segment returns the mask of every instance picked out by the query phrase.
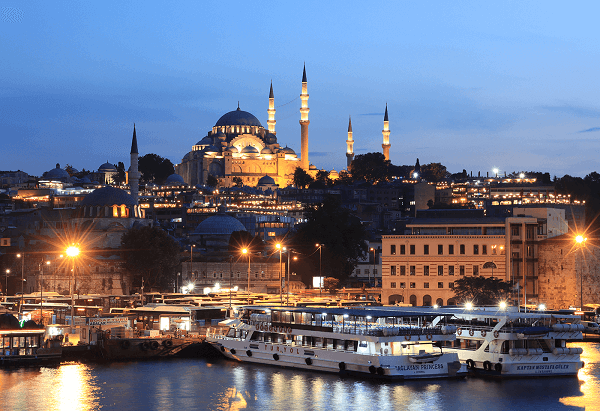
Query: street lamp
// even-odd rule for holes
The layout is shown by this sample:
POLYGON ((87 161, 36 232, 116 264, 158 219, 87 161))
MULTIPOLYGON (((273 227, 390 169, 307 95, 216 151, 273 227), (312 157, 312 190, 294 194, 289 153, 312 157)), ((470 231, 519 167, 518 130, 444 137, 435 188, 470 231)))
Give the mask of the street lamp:
POLYGON ((71 258, 72 262, 72 268, 73 286, 71 292, 71 326, 74 326, 74 293, 76 288, 75 283, 75 258, 79 255, 80 249, 74 245, 67 247, 66 252, 67 256, 71 258))
POLYGON ((251 270, 250 263, 250 253, 248 248, 243 248, 242 250, 242 254, 247 254, 248 256, 248 261, 247 280, 247 297, 248 305, 250 305, 250 274, 251 270))
POLYGON ((191 244, 190 247, 190 269, 189 278, 191 279, 193 276, 193 248, 197 246, 195 244, 191 244))
POLYGON ((5 272, 6 272, 5 287, 5 300, 6 302, 6 297, 8 294, 8 274, 10 273, 10 269, 6 269, 5 272))
MULTIPOLYGON (((40 265, 43 263, 39 263, 39 268, 41 276, 40 287, 40 324, 43 324, 43 267, 40 265)), ((46 261, 45 265, 50 265, 50 261, 46 261)))
MULTIPOLYGON (((373 271, 374 283, 375 281, 375 267, 376 253, 376 249, 372 247, 371 246, 370 251, 374 252, 373 253, 373 271)), ((369 287, 371 287, 370 276, 370 272, 368 276, 368 281, 369 287)))
POLYGON ((19 314, 22 314, 23 299, 24 291, 24 265, 25 253, 21 254, 17 254, 16 256, 21 259, 21 275, 22 273, 21 284, 22 286, 20 303, 19 310, 19 314))
POLYGON ((323 283, 322 274, 322 248, 323 244, 316 244, 316 248, 317 246, 319 250, 320 259, 319 272, 319 295, 321 298, 322 292, 322 287, 323 283))
MULTIPOLYGON (((583 310, 583 270, 580 263, 580 309, 583 310)), ((581 251, 583 257, 583 248, 581 247, 584 247, 587 240, 588 239, 580 235, 575 236, 575 241, 581 251)))
POLYGON ((282 251, 285 250, 285 246, 284 248, 281 243, 276 243, 276 247, 279 251, 279 270, 280 290, 280 304, 283 305, 283 280, 282 261, 282 251))

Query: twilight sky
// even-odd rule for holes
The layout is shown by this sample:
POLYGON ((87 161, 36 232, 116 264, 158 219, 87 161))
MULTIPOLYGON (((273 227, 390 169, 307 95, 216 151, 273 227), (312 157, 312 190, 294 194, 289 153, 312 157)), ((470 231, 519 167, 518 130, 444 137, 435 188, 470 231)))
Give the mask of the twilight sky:
POLYGON ((309 160, 319 168, 344 170, 348 115, 352 115, 355 155, 382 150, 383 111, 388 103, 391 134, 390 160, 396 165, 441 162, 452 172, 519 171, 546 171, 554 175, 584 176, 600 169, 598 158, 600 146, 600 38, 597 20, 600 10, 599 2, 463 1, 459 2, 249 1, 208 2, 102 1, 93 2, 0 0, 0 170, 22 170, 37 176, 59 164, 94 170, 105 162, 128 164, 132 130, 135 121, 140 154, 155 153, 177 163, 211 128, 223 114, 238 107, 254 114, 266 128, 269 85, 274 82, 278 142, 300 152, 300 101, 302 66, 306 61, 309 98, 309 160))

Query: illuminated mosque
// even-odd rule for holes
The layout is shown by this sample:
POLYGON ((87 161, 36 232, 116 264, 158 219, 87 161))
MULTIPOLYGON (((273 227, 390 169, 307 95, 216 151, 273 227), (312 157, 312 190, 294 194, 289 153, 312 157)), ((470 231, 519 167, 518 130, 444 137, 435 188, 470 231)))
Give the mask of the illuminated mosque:
MULTIPOLYGON (((263 127, 259 120, 251 113, 241 110, 238 102, 238 108, 223 115, 216 123, 204 138, 192 146, 192 150, 185 155, 180 164, 175 165, 176 172, 189 186, 205 185, 210 174, 216 178, 220 187, 230 187, 240 181, 247 186, 259 186, 261 181, 274 181, 275 185, 282 188, 292 184, 295 170, 298 166, 314 178, 319 170, 308 161, 308 138, 309 114, 306 70, 304 66, 302 81, 300 116, 301 136, 301 152, 299 157, 290 147, 281 147, 276 136, 275 104, 272 82, 270 87, 267 129, 263 127)), ((386 104, 383 135, 383 149, 385 158, 389 160, 389 124, 386 104)), ((351 121, 349 124, 346 156, 348 168, 354 158, 351 121)), ((333 170, 328 174, 333 180, 338 177, 337 171, 333 170)))

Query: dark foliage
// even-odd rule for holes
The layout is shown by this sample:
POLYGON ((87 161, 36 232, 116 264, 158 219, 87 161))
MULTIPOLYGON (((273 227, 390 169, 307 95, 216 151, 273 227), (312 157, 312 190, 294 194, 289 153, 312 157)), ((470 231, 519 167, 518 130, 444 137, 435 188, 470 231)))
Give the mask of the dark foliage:
POLYGON ((455 296, 459 304, 467 302, 471 302, 475 305, 495 305, 502 301, 507 299, 511 288, 510 284, 498 278, 491 278, 480 276, 464 277, 454 282, 454 290, 455 296))
POLYGON ((294 173, 293 180, 294 184, 297 188, 301 188, 303 189, 305 188, 315 180, 306 172, 306 171, 299 167, 297 167, 294 173))
POLYGON ((206 186, 214 188, 218 186, 218 179, 214 176, 211 174, 209 174, 207 178, 206 186))
POLYGON ((174 173, 174 167, 171 161, 156 154, 147 154, 139 158, 138 165, 139 173, 140 171, 142 181, 147 183, 150 182, 160 184, 164 183, 167 177, 174 173))
POLYGON ((361 155, 357 155, 354 159, 351 165, 351 170, 353 181, 365 181, 375 183, 387 181, 389 180, 390 172, 390 161, 385 159, 384 154, 375 152, 376 153, 368 153, 361 155))
POLYGON ((176 269, 180 263, 179 258, 180 248, 176 241, 160 228, 156 227, 143 227, 138 229, 130 229, 123 236, 121 240, 121 247, 126 262, 125 267, 134 277, 134 286, 141 286, 141 277, 143 277, 145 286, 162 290, 166 290, 172 287, 176 269))

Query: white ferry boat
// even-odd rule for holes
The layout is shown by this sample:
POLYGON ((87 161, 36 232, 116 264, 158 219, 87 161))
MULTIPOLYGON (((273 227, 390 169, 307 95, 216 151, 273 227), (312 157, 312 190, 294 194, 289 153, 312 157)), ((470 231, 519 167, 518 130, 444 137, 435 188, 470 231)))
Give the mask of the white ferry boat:
POLYGON ((17 319, 12 314, 4 314, 0 316, 0 366, 33 365, 41 365, 55 363, 59 363, 61 358, 62 353, 61 342, 57 339, 51 339, 45 340, 45 328, 40 328, 32 321, 26 323, 22 329, 17 319))
POLYGON ((467 374, 466 366, 460 362, 456 353, 444 352, 438 346, 443 342, 449 342, 456 339, 456 327, 430 322, 439 314, 423 313, 406 313, 382 309, 372 310, 359 309, 303 307, 299 308, 286 307, 270 308, 250 306, 239 311, 238 318, 223 321, 218 325, 226 327, 223 333, 213 328, 208 328, 206 340, 228 358, 244 362, 250 362, 319 371, 340 373, 345 375, 366 376, 384 379, 407 379, 463 377, 467 374))
POLYGON ((443 346, 446 351, 456 352, 463 363, 467 364, 470 374, 492 377, 531 377, 576 375, 584 365, 580 358, 583 349, 578 347, 568 348, 567 341, 582 340, 583 325, 579 323, 580 318, 575 315, 556 312, 519 312, 515 306, 502 309, 490 307, 469 309, 439 308, 445 314, 452 314, 451 323, 457 326, 457 340, 443 341, 443 346))

